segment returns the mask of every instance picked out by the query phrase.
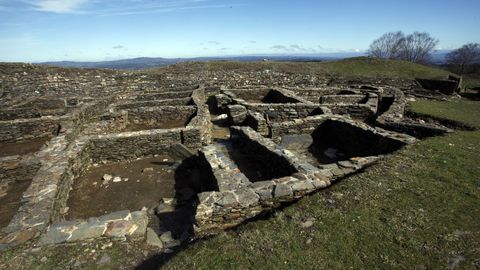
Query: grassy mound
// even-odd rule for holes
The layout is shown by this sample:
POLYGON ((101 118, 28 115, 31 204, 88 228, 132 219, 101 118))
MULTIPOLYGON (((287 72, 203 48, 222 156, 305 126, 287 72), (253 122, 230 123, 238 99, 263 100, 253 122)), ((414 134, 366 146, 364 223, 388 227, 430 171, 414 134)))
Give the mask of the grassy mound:
POLYGON ((193 62, 181 63, 162 69, 152 69, 148 72, 173 72, 188 73, 202 71, 243 71, 245 72, 269 70, 279 72, 299 74, 311 74, 340 77, 365 77, 386 78, 403 79, 426 78, 445 78, 450 73, 444 70, 404 61, 395 60, 375 59, 364 57, 357 57, 337 61, 315 62, 272 62, 268 61, 262 62, 237 62, 223 61, 201 62, 193 62))

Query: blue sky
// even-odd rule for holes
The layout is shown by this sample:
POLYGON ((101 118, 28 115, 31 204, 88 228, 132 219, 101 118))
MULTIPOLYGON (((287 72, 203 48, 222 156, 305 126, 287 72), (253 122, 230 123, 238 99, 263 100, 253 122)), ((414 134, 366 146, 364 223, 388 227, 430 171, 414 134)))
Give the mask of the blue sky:
POLYGON ((440 40, 438 49, 452 49, 468 42, 480 42, 480 0, 407 0, 403 1, 375 0, 331 0, 327 1, 301 0, 104 0, 0 0, 0 61, 21 61, 28 62, 70 60, 106 60, 137 57, 178 57, 275 54, 311 54, 365 51, 373 40, 386 32, 402 30, 407 33, 415 31, 426 31, 440 40))

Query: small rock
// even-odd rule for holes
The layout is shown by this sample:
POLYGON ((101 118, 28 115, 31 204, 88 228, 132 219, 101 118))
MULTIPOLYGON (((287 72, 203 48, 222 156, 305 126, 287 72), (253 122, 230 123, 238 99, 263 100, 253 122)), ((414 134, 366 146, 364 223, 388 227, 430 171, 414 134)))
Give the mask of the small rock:
POLYGON ((164 233, 160 236, 161 241, 165 243, 171 242, 175 240, 172 236, 172 235, 171 231, 168 231, 164 233))
POLYGON ((304 228, 311 228, 309 227, 313 226, 314 222, 313 220, 308 220, 306 221, 301 223, 301 227, 304 228))
POLYGON ((31 251, 32 253, 36 253, 41 251, 42 248, 40 247, 35 247, 37 248, 32 248, 31 251))
POLYGON ((109 174, 104 174, 102 178, 103 180, 103 181, 102 185, 106 185, 112 180, 113 176, 109 174))
POLYGON ((449 270, 456 269, 459 265, 461 262, 465 261, 465 257, 462 255, 458 254, 453 256, 452 256, 448 258, 448 268, 449 270))
POLYGON ((163 198, 159 201, 163 203, 172 205, 176 204, 176 199, 174 198, 163 198))
POLYGON ((100 248, 103 250, 107 248, 112 247, 113 243, 111 242, 105 244, 100 248))
POLYGON ((148 168, 144 168, 142 171, 142 173, 151 172, 155 171, 154 170, 153 167, 146 167, 148 168))
POLYGON ((40 262, 45 263, 47 260, 47 256, 46 258, 45 256, 41 258, 40 261, 40 262))
POLYGON ((173 253, 173 250, 168 248, 163 251, 163 252, 167 254, 173 253))
POLYGON ((168 231, 164 233, 160 236, 160 238, 164 245, 164 247, 169 248, 176 247, 174 246, 178 246, 182 243, 178 240, 174 239, 170 231, 168 231))
POLYGON ((306 244, 311 244, 312 240, 312 238, 308 238, 310 239, 307 239, 306 244))
POLYGON ((146 233, 146 241, 148 245, 155 246, 161 249, 163 248, 163 243, 153 229, 149 228, 147 228, 146 233))
POLYGON ((165 162, 168 162, 168 159, 164 159, 161 161, 165 162))
POLYGON ((113 182, 115 183, 120 182, 122 181, 121 177, 116 176, 116 177, 113 178, 113 182))
POLYGON ((129 179, 128 178, 124 178, 124 180, 126 183, 129 179))
POLYGON ((103 255, 97 263, 99 265, 106 265, 111 263, 111 257, 109 255, 105 254, 103 254, 103 255))
POLYGON ((162 203, 155 208, 155 212, 158 214, 169 213, 175 212, 175 206, 170 204, 162 203))

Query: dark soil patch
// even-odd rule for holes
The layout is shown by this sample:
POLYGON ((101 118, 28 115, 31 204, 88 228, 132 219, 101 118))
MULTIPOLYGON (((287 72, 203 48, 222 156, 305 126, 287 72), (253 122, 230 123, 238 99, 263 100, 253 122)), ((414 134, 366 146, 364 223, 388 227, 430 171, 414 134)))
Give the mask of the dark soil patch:
POLYGON ((3 228, 7 226, 19 208, 21 204, 21 200, 23 192, 25 192, 30 185, 31 180, 26 181, 18 181, 11 183, 7 185, 0 186, 0 228, 3 228))
POLYGON ((22 142, 10 143, 1 143, 0 146, 0 157, 18 155, 24 155, 26 154, 35 152, 41 149, 41 147, 51 138, 38 138, 34 139, 22 142))
POLYGON ((127 161, 104 165, 97 167, 91 167, 80 177, 75 182, 67 204, 69 206, 68 219, 85 218, 97 216, 116 211, 127 209, 133 211, 138 210, 145 206, 150 207, 155 206, 161 198, 173 198, 176 194, 176 178, 179 180, 175 170, 179 163, 167 156, 148 158, 132 161, 127 161), (121 182, 116 182, 110 181, 104 185, 102 178, 104 174, 108 174, 121 177, 121 182))

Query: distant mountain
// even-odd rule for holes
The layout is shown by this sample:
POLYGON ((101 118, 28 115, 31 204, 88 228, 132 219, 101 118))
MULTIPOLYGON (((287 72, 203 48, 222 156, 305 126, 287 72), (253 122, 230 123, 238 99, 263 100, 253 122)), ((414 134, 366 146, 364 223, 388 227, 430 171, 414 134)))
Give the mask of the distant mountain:
POLYGON ((160 67, 169 65, 181 62, 180 58, 169 59, 165 58, 158 58, 140 57, 142 58, 125 59, 108 61, 88 62, 67 61, 51 62, 43 62, 38 64, 43 64, 47 65, 65 67, 91 68, 100 68, 117 69, 134 70, 147 68, 152 67, 160 67))
POLYGON ((446 61, 446 55, 452 50, 437 50, 431 54, 432 59, 431 59, 434 64, 436 64, 440 65, 445 63, 446 61))
POLYGON ((272 61, 284 61, 305 62, 322 61, 340 59, 356 56, 361 56, 361 53, 337 53, 335 54, 315 55, 295 56, 275 55, 253 56, 240 56, 218 57, 177 58, 163 58, 143 57, 139 58, 92 62, 63 61, 53 62, 42 62, 37 64, 40 64, 63 67, 95 68, 103 68, 125 70, 135 70, 156 67, 163 67, 181 62, 196 61, 204 62, 213 61, 240 61, 242 62, 267 60, 272 61))

